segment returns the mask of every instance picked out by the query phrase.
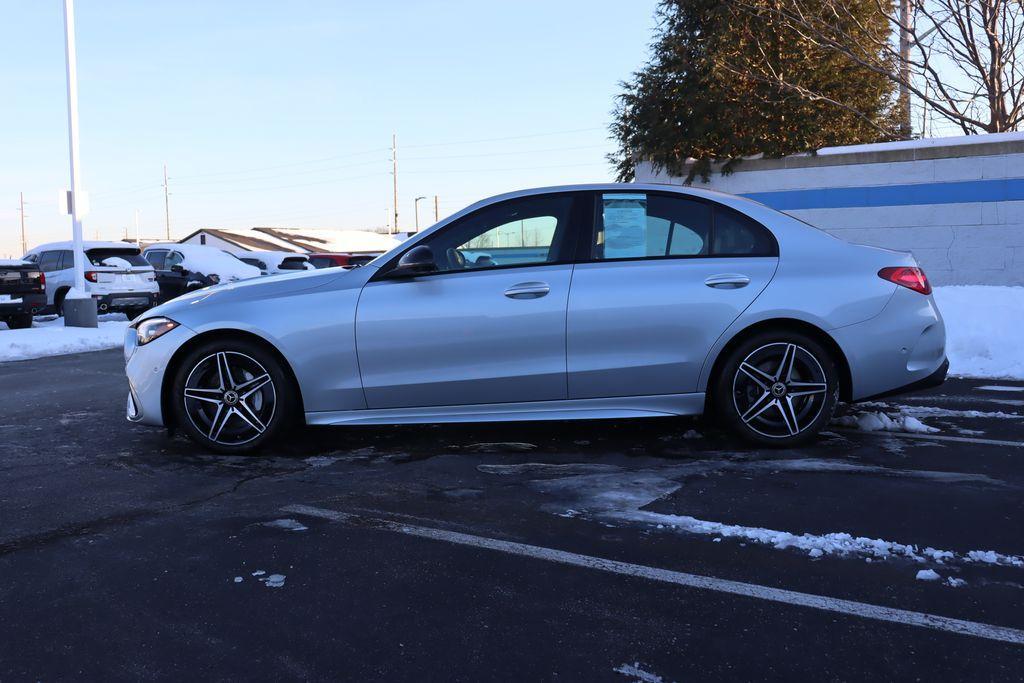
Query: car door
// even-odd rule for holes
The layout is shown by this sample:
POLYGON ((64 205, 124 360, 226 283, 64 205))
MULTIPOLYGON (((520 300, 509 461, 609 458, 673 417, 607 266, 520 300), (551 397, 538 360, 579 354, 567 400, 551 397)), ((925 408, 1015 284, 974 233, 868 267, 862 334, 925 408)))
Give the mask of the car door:
POLYGON ((358 305, 356 325, 357 352, 367 406, 371 409, 517 402, 566 399, 565 352, 565 313, 572 273, 571 254, 576 194, 560 193, 513 199, 485 207, 416 242, 432 248, 438 271, 408 279, 388 277, 400 254, 382 267, 363 288, 358 305))
POLYGON ((164 262, 163 280, 160 284, 161 294, 165 301, 175 298, 185 293, 190 273, 183 267, 184 257, 179 251, 169 251, 164 262))
POLYGON ((701 368, 713 343, 767 285, 776 270, 778 249, 775 239, 763 226, 727 207, 701 199, 670 193, 616 191, 596 194, 591 238, 583 242, 574 274, 567 315, 567 358, 569 398, 676 394, 696 391, 701 368))
POLYGON ((61 284, 60 278, 57 274, 60 268, 61 252, 56 250, 40 252, 38 262, 40 269, 44 274, 47 280, 46 285, 47 299, 48 305, 55 305, 55 295, 61 284))

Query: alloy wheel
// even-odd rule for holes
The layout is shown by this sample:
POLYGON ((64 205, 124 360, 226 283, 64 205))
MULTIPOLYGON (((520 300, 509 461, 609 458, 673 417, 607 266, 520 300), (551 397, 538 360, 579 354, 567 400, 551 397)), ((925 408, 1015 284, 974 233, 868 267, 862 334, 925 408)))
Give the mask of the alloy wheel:
POLYGON ((214 443, 232 446, 242 445, 257 438, 266 431, 275 413, 277 396, 272 378, 263 365, 248 355, 232 351, 219 351, 205 357, 196 364, 187 377, 182 397, 186 414, 194 427, 214 443))
POLYGON ((734 406, 739 419, 748 427, 762 436, 780 439, 796 436, 816 422, 826 403, 829 388, 826 375, 819 360, 803 346, 789 342, 776 342, 759 347, 746 356, 735 372, 732 389, 734 406))

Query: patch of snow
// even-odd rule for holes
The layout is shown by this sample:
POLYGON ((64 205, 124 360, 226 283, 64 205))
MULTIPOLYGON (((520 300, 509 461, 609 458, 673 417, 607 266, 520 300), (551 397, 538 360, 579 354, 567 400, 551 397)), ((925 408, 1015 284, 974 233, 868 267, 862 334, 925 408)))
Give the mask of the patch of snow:
POLYGON ((18 259, 8 259, 4 258, 0 260, 0 267, 7 266, 20 266, 31 265, 29 262, 18 259))
POLYGON ((693 439, 699 439, 703 438, 701 433, 693 429, 688 429, 681 437, 688 440, 693 439))
MULTIPOLYGON (((957 410, 925 405, 920 406, 904 405, 896 405, 891 407, 903 415, 938 417, 959 417, 977 419, 1024 419, 1024 415, 999 411, 957 410)), ((877 407, 885 409, 889 408, 888 404, 875 402, 867 402, 858 405, 865 407, 877 407)))
POLYGON ((243 577, 241 576, 235 576, 234 579, 234 583, 239 583, 243 582, 243 577))
POLYGON ((596 463, 568 463, 562 464, 540 463, 522 463, 505 465, 495 464, 481 464, 477 466, 477 470, 484 473, 502 475, 529 474, 533 473, 542 474, 546 473, 561 474, 567 474, 593 472, 613 471, 619 469, 615 466, 596 463))
POLYGON ((266 570, 256 570, 251 573, 251 575, 255 577, 262 576, 266 574, 266 570))
POLYGON ((326 467, 336 462, 339 458, 327 456, 314 456, 305 459, 304 462, 314 468, 326 467))
POLYGON ((45 321, 35 321, 32 328, 13 330, 3 330, 0 345, 0 362, 29 359, 66 354, 100 350, 122 346, 126 327, 129 323, 123 315, 102 316, 97 328, 87 328, 65 327, 63 317, 45 321))
POLYGON ((522 442, 485 442, 470 444, 462 448, 465 450, 477 452, 514 451, 522 452, 534 450, 538 447, 535 444, 522 442))
POLYGON ((916 574, 916 579, 926 581, 933 581, 941 579, 941 577, 936 571, 929 569, 924 570, 919 570, 916 574))
POLYGON ((967 553, 966 558, 967 561, 978 563, 993 564, 1004 566, 1024 567, 1024 557, 1018 556, 1006 555, 989 550, 987 551, 981 551, 975 550, 967 553))
POLYGON ((263 526, 282 529, 287 531, 298 532, 308 530, 308 528, 297 520, 289 518, 284 518, 262 523, 263 526))
POLYGON ((831 424, 849 427, 871 432, 879 431, 922 433, 931 433, 940 432, 938 428, 926 425, 916 418, 909 415, 895 414, 889 415, 882 412, 861 412, 856 415, 850 415, 834 418, 831 424))
POLYGON ((131 271, 133 269, 133 265, 128 261, 120 257, 113 256, 107 258, 102 261, 102 265, 106 266, 119 268, 123 270, 131 271))
POLYGON ((976 390, 1000 392, 1024 392, 1024 387, 999 385, 984 385, 975 387, 976 390))
POLYGON ((613 669, 614 672, 619 673, 630 678, 635 683, 664 683, 664 679, 661 676, 642 668, 640 662, 634 662, 633 664, 625 663, 613 669))
POLYGON ((72 286, 65 294, 65 300, 83 300, 91 298, 91 294, 87 291, 72 286))
POLYGON ((968 377, 1024 379, 1024 345, 1020 344, 1020 321, 1024 319, 1024 287, 967 285, 938 287, 934 289, 934 297, 945 322, 947 339, 946 348, 951 374, 968 377))
POLYGON ((265 580, 265 586, 272 588, 279 588, 284 586, 285 582, 286 576, 282 574, 272 574, 267 576, 265 580))
POLYGON ((952 577, 947 577, 945 584, 951 587, 957 588, 965 586, 967 582, 963 579, 952 577))

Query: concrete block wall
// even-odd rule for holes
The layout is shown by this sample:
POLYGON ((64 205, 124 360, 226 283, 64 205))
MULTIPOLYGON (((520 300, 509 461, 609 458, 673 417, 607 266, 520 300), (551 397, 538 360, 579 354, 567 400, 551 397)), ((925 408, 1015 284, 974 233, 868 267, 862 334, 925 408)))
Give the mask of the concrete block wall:
MULTIPOLYGON (((795 155, 778 159, 753 158, 742 161, 732 175, 722 176, 717 169, 707 184, 695 179, 693 186, 744 195, 797 217, 848 241, 913 252, 934 284, 983 284, 1024 286, 1024 132, 827 148, 814 155, 795 155)), ((667 176, 642 163, 637 170, 637 182, 681 184, 683 179, 667 176)))

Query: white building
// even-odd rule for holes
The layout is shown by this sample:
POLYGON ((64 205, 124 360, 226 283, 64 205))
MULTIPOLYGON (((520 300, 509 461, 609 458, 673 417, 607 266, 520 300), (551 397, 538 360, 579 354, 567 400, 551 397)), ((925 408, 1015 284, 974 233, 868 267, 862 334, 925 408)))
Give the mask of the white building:
MULTIPOLYGON (((746 196, 799 218, 848 241, 912 252, 925 269, 934 284, 973 284, 1024 285, 1024 133, 1006 133, 827 148, 812 154, 799 154, 776 159, 745 158, 728 177, 715 170, 708 184, 695 179, 693 185, 746 196)), ((638 166, 637 182, 681 184, 684 180, 653 171, 647 163, 638 166)))

